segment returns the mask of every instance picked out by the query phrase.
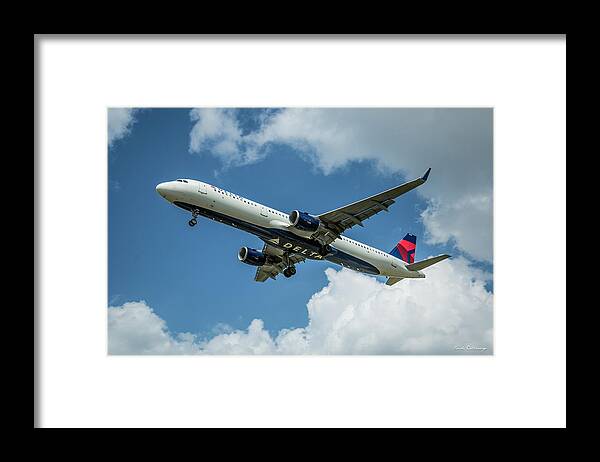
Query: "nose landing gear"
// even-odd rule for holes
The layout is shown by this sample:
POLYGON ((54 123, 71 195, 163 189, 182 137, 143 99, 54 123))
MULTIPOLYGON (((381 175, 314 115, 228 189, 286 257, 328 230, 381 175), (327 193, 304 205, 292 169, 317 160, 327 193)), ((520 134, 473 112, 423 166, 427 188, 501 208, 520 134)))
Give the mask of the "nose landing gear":
POLYGON ((197 223, 197 219, 196 219, 199 214, 199 210, 198 209, 194 209, 193 211, 192 209, 192 218, 188 223, 190 227, 194 227, 197 223))

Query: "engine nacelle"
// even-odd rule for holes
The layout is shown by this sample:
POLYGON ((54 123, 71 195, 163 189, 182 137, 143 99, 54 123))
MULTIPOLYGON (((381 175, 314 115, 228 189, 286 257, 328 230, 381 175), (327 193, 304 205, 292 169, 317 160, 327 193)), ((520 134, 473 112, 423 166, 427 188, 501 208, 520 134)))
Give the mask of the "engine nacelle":
POLYGON ((254 266, 261 266, 265 264, 267 260, 266 256, 263 252, 253 249, 246 247, 241 247, 238 253, 238 259, 242 262, 254 266))
POLYGON ((304 231, 315 232, 319 227, 320 223, 319 219, 305 212, 301 212, 297 210, 293 210, 289 215, 289 220, 292 225, 297 229, 304 231))

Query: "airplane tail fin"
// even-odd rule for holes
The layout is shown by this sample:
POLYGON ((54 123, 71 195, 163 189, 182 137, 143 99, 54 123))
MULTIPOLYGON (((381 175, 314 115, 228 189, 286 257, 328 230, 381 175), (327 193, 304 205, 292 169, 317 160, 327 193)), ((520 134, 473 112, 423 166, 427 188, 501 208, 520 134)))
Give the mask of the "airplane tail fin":
POLYGON ((389 253, 394 256, 400 259, 409 264, 414 263, 416 248, 416 236, 412 234, 408 233, 404 237, 401 241, 399 241, 393 249, 389 253))
MULTIPOLYGON (((416 236, 412 234, 408 233, 404 237, 392 250, 390 254, 402 260, 407 263, 406 268, 411 271, 419 271, 433 265, 450 257, 450 255, 444 254, 440 255, 416 262, 415 263, 416 243, 416 236)), ((386 284, 388 285, 392 285, 398 282, 397 278, 389 278, 386 284)))

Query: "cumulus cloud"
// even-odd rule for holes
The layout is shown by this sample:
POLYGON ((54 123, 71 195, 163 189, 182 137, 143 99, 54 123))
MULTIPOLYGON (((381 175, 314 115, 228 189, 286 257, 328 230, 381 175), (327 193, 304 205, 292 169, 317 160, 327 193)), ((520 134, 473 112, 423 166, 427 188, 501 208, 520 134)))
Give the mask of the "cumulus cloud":
POLYGON ((123 138, 130 133, 135 121, 135 115, 137 111, 136 109, 128 108, 108 108, 108 145, 112 146, 115 141, 123 138))
POLYGON ((263 120, 258 129, 245 133, 241 129, 235 110, 196 109, 191 112, 191 118, 195 122, 190 135, 190 151, 196 153, 209 153, 220 158, 228 166, 242 165, 262 160, 269 152, 276 152, 269 148, 278 143, 290 145, 326 175, 354 161, 373 160, 383 174, 400 173, 411 179, 420 175, 429 167, 433 167, 432 180, 417 192, 430 201, 422 217, 428 232, 426 237, 430 243, 453 243, 463 251, 478 260, 492 261, 492 109, 310 109, 294 108, 270 113, 263 120))
POLYGON ((226 331, 206 340, 199 340, 190 333, 177 335, 170 334, 164 321, 143 302, 135 302, 109 308, 109 353, 114 354, 446 354, 492 354, 492 309, 493 295, 484 286, 489 275, 471 266, 467 260, 460 258, 445 261, 428 269, 426 279, 402 281, 393 286, 388 286, 374 278, 345 269, 338 271, 328 268, 326 272, 329 283, 310 298, 307 306, 309 321, 306 327, 284 329, 274 336, 265 329, 263 321, 255 318, 245 330, 226 331))
POLYGON ((199 108, 191 110, 190 115, 191 120, 195 122, 190 134, 190 140, 189 151, 195 153, 208 152, 217 157, 227 166, 236 165, 242 165, 255 162, 262 158, 261 152, 262 148, 250 137, 244 135, 236 117, 236 111, 232 109, 205 109, 199 108))
POLYGON ((115 355, 140 354, 160 355, 171 354, 192 354, 200 352, 195 342, 195 336, 189 333, 185 333, 174 336, 169 332, 165 321, 161 318, 143 301, 125 303, 120 306, 108 308, 108 352, 115 355))
POLYGON ((453 202, 441 202, 435 199, 429 201, 429 205, 420 215, 426 230, 425 241, 430 244, 445 244, 451 241, 458 243, 459 247, 478 260, 491 262, 493 254, 493 236, 492 199, 491 194, 467 195, 453 202))

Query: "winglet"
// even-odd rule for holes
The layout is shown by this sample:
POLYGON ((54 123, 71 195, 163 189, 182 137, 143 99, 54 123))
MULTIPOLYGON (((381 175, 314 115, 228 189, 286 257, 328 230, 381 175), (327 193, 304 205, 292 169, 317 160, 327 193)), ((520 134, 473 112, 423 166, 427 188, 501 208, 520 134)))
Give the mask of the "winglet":
POLYGON ((422 179, 424 182, 427 181, 429 175, 431 170, 431 168, 428 168, 424 175, 423 174, 422 179))

